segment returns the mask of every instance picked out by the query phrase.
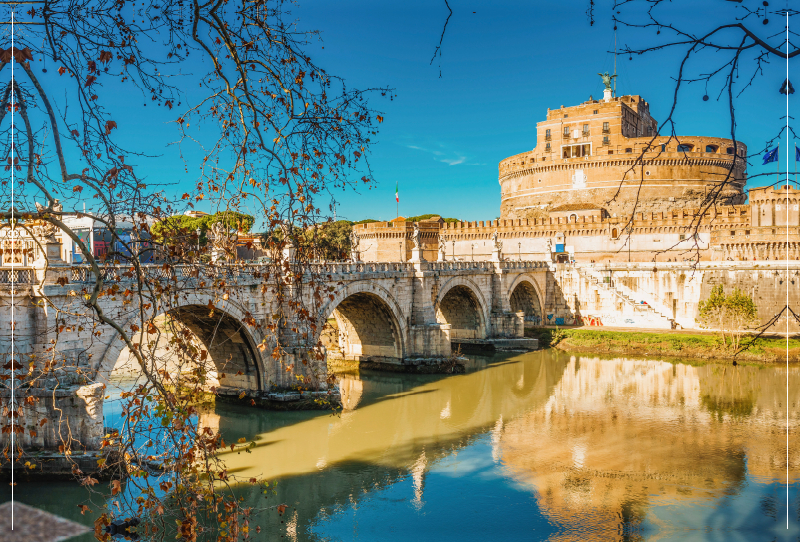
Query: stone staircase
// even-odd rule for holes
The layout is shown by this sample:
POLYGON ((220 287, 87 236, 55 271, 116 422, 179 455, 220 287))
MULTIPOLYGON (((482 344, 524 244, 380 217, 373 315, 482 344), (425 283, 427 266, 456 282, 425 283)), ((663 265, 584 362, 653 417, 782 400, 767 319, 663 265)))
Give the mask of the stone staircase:
POLYGON ((666 309, 660 306, 656 307, 654 302, 635 292, 623 285, 604 282, 603 278, 592 270, 576 266, 575 268, 580 276, 598 289, 603 290, 610 293, 627 306, 628 310, 641 317, 641 319, 649 322, 648 327, 670 329, 675 329, 676 325, 673 319, 665 315, 666 309), (644 300, 645 304, 641 303, 644 300))

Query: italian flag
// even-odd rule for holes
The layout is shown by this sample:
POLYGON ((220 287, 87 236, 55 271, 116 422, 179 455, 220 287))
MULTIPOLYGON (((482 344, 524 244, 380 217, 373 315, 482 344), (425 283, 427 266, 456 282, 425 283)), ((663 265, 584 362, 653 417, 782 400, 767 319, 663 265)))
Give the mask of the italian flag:
POLYGON ((398 190, 399 185, 399 181, 397 181, 396 184, 396 190, 395 194, 396 198, 396 202, 400 203, 399 202, 399 188, 398 190))

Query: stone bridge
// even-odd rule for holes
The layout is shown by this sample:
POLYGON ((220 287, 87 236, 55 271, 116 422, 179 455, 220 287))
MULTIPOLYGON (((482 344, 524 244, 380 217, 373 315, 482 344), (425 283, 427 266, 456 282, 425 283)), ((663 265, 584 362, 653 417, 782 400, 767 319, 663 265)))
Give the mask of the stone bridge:
MULTIPOLYGON (((211 268, 210 280, 226 280, 229 294, 222 298, 196 270, 181 278, 179 293, 171 303, 168 315, 189 329, 207 350, 216 370, 220 390, 268 391, 288 388, 297 383, 297 375, 313 378, 324 388, 327 352, 319 362, 300 363, 318 339, 324 323, 334 317, 339 336, 328 342, 328 348, 347 360, 407 364, 451 356, 451 340, 522 338, 525 320, 539 320, 544 312, 549 264, 537 261, 423 262, 398 263, 334 263, 312 264, 314 277, 323 277, 328 294, 320 303, 308 298, 306 306, 315 306, 316 336, 303 336, 290 330, 278 333, 287 354, 277 359, 271 355, 276 336, 264 331, 279 308, 273 295, 263 285, 257 265, 235 265, 211 268)), ((44 397, 57 387, 63 398, 60 405, 39 406, 42 415, 53 415, 57 406, 66 414, 73 407, 77 417, 90 410, 94 425, 81 419, 83 442, 91 442, 102 430, 102 385, 85 383, 106 383, 125 346, 115 329, 86 318, 81 321, 70 316, 78 308, 94 277, 86 267, 52 266, 46 271, 34 268, 0 269, 0 312, 4 322, 14 322, 14 346, 18 359, 49 358, 54 344, 57 356, 78 373, 67 371, 41 384, 44 397), (12 282, 17 301, 9 301, 12 282)), ((122 294, 127 280, 123 267, 106 267, 106 281, 119 283, 120 294, 101 297, 102 311, 126 328, 141 322, 137 304, 122 294)), ((45 447, 55 444, 55 435, 41 430, 38 437, 25 437, 26 444, 45 447)), ((0 350, 9 358, 11 325, 0 330, 0 350)), ((148 272, 164 274, 164 280, 175 279, 180 267, 167 272, 153 265, 148 272)), ((281 329, 292 330, 290 321, 281 329)))

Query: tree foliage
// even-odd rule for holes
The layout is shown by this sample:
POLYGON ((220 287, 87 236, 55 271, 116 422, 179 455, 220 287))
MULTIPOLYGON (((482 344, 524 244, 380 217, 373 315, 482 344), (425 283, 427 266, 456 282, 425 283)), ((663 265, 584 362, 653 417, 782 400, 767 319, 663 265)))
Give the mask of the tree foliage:
POLYGON ((175 239, 179 237, 190 239, 193 235, 197 238, 197 231, 200 230, 200 242, 204 245, 207 241, 207 233, 214 223, 222 223, 227 229, 245 233, 249 233, 256 219, 251 215, 234 211, 223 211, 214 214, 194 217, 183 214, 170 216, 153 224, 150 229, 152 237, 156 243, 163 243, 169 239, 175 239))
POLYGON ((330 261, 345 260, 350 258, 352 248, 351 239, 351 234, 353 230, 352 223, 345 220, 341 220, 324 224, 308 231, 309 240, 313 239, 318 258, 323 260, 330 261))
POLYGON ((724 347, 729 347, 736 353, 739 349, 742 335, 758 321, 757 308, 752 298, 736 288, 727 296, 722 285, 717 285, 712 288, 709 297, 699 303, 699 319, 703 327, 716 329, 720 333, 724 347), (729 337, 730 343, 726 342, 729 337))

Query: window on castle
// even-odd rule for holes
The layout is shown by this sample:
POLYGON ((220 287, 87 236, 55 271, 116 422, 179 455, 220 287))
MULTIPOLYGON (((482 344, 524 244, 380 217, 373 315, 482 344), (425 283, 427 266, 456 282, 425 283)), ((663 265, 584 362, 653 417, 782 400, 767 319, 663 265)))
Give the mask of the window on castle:
POLYGON ((714 153, 718 152, 718 147, 714 145, 707 145, 705 151, 707 153, 714 153))
POLYGON ((662 144, 661 147, 661 152, 666 152, 667 148, 667 146, 666 144, 662 144))
POLYGON ((566 159, 569 158, 575 158, 587 156, 591 156, 591 144, 582 144, 580 145, 570 145, 562 147, 562 158, 566 159))
POLYGON ((562 118, 568 118, 568 114, 564 114, 564 117, 562 118))
POLYGON ((730 234, 731 236, 735 236, 735 231, 731 231, 730 234))
POLYGON ((546 129, 545 138, 546 140, 550 140, 551 138, 551 131, 550 129, 546 129))
POLYGON ((603 125, 603 131, 604 133, 608 133, 610 130, 609 126, 609 122, 604 122, 603 125))
POLYGON ((625 151, 627 153, 632 153, 633 151, 633 149, 631 148, 626 148, 625 151))
POLYGON ((603 145, 609 145, 609 138, 608 136, 604 136, 603 139, 603 145))
POLYGON ((677 152, 692 152, 693 148, 693 145, 689 144, 682 144, 677 146, 677 152))
POLYGON ((551 151, 551 145, 552 144, 548 143, 546 145, 546 151, 551 151))
POLYGON ((726 152, 726 153, 731 155, 734 154, 734 148, 732 147, 727 147, 726 152))
POLYGON ((589 131, 589 124, 584 124, 583 127, 583 133, 584 135, 588 135, 589 131))
POLYGON ((599 110, 595 110, 594 109, 593 114, 597 115, 599 112, 599 110))
POLYGON ((563 129, 563 135, 566 137, 568 137, 570 133, 570 129, 569 126, 564 126, 563 129))

